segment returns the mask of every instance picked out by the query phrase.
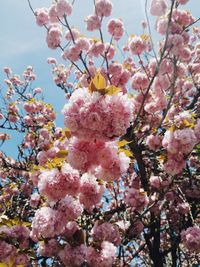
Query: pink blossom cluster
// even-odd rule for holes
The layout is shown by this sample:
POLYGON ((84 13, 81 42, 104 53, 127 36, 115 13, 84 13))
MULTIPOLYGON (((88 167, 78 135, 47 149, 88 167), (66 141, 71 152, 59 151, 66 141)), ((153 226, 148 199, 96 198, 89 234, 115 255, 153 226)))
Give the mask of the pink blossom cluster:
POLYGON ((93 175, 89 173, 86 173, 82 175, 80 185, 80 193, 79 197, 80 203, 82 203, 87 210, 91 211, 94 207, 95 206, 100 203, 102 197, 105 190, 105 187, 102 185, 98 183, 97 178, 93 175))
POLYGON ((130 188, 127 191, 127 196, 126 194, 125 200, 126 204, 132 208, 134 210, 141 210, 149 203, 149 199, 147 195, 142 189, 130 188))
POLYGON ((38 126, 38 125, 42 126, 46 124, 50 121, 54 121, 56 117, 55 113, 52 106, 44 103, 33 98, 33 99, 26 101, 23 106, 25 111, 27 112, 27 115, 24 116, 24 121, 27 126, 38 126))
POLYGON ((74 170, 69 164, 64 164, 60 172, 57 168, 51 169, 53 170, 42 171, 42 172, 39 177, 38 187, 40 194, 48 198, 48 200, 52 200, 56 201, 56 200, 64 198, 67 194, 74 195, 74 197, 78 193, 80 185, 80 180, 78 171, 74 170))
POLYGON ((80 138, 85 138, 93 140, 95 139, 108 140, 119 137, 125 133, 130 124, 133 119, 133 105, 131 101, 127 96, 121 93, 115 94, 111 96, 107 95, 104 96, 97 92, 90 93, 87 88, 82 88, 75 91, 72 95, 68 103, 64 107, 62 112, 65 118, 65 125, 71 130, 72 134, 80 138))
POLYGON ((91 170, 96 174, 96 176, 107 181, 117 180, 122 174, 125 174, 129 166, 130 160, 123 152, 118 152, 118 147, 116 142, 107 142, 105 143, 101 141, 92 142, 88 140, 79 139, 75 138, 72 138, 69 144, 68 149, 68 158, 67 156, 68 161, 74 168, 84 172, 91 170), (98 150, 98 154, 96 153, 98 150))
POLYGON ((83 244, 79 246, 73 247, 68 243, 65 245, 64 249, 59 252, 59 256, 61 260, 66 266, 77 267, 81 266, 85 262, 87 262, 88 266, 93 267, 91 266, 104 267, 111 267, 113 264, 116 257, 116 250, 117 248, 111 243, 106 241, 102 241, 101 248, 100 252, 99 252, 92 247, 87 247, 83 244))
POLYGON ((200 247, 200 228, 197 226, 193 226, 188 228, 181 233, 182 241, 184 245, 188 250, 195 251, 199 251, 200 247))
POLYGON ((112 223, 105 222, 101 224, 98 223, 100 222, 96 222, 92 230, 92 236, 94 241, 97 242, 101 242, 105 240, 109 242, 115 244, 113 245, 117 246, 120 244, 121 240, 119 229, 120 228, 116 225, 110 224, 112 223))
POLYGON ((70 3, 66 0, 58 0, 55 5, 54 3, 49 9, 45 8, 42 8, 35 10, 36 19, 36 23, 40 26, 51 23, 55 23, 58 22, 58 18, 62 18, 65 15, 70 16, 72 12, 72 7, 70 3))
POLYGON ((123 35, 124 33, 124 29, 122 21, 119 19, 111 19, 108 23, 108 31, 113 38, 118 41, 123 35))
POLYGON ((49 207, 42 207, 36 211, 34 218, 32 222, 32 229, 30 235, 31 238, 36 242, 44 238, 52 238, 61 233, 63 230, 67 222, 66 218, 56 210, 53 209, 49 207))
POLYGON ((24 253, 18 253, 18 249, 23 250, 29 248, 29 238, 30 232, 27 226, 19 226, 15 225, 11 227, 3 226, 0 227, 0 233, 2 236, 6 236, 12 240, 15 240, 15 245, 10 244, 2 240, 0 242, 0 261, 8 264, 8 263, 14 259, 14 264, 22 264, 26 265, 29 261, 29 256, 24 253))
POLYGON ((190 128, 187 128, 183 129, 179 129, 174 131, 168 130, 165 134, 163 139, 162 142, 163 147, 167 150, 167 160, 164 164, 164 170, 168 173, 172 174, 173 175, 180 173, 185 166, 184 154, 185 155, 186 155, 191 152, 197 142, 197 138, 196 138, 194 130, 190 128))

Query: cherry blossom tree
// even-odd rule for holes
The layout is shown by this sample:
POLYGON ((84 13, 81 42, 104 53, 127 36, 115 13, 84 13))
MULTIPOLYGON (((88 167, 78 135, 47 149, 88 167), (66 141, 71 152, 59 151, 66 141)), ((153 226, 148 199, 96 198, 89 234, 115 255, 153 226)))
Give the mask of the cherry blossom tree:
POLYGON ((61 59, 48 58, 55 84, 67 100, 65 106, 61 108, 65 127, 56 127, 56 116, 53 106, 45 102, 42 95, 42 89, 35 84, 36 76, 32 67, 28 66, 22 75, 14 75, 9 67, 4 68, 6 87, 1 89, 0 128, 0 144, 2 148, 0 155, 0 267, 51 266, 83 267, 146 266, 200 266, 200 167, 199 163, 200 151, 200 32, 198 26, 198 19, 185 9, 188 0, 145 0, 146 20, 141 22, 141 35, 129 35, 126 31, 122 19, 112 17, 113 3, 109 0, 94 0, 92 14, 87 15, 84 21, 89 36, 83 35, 78 29, 70 25, 69 17, 73 15, 74 1, 60 0, 53 1, 51 6, 36 9, 29 0, 27 1, 38 26, 46 28, 46 43, 49 48, 60 51, 61 59), (6 130, 10 130, 23 136, 17 147, 18 156, 7 155, 4 144, 10 137, 6 130), (155 43, 149 16, 154 16, 156 21, 154 27, 160 39, 155 43), (91 38, 89 32, 94 32, 97 37, 91 38), (118 50, 123 56, 119 57, 118 50))

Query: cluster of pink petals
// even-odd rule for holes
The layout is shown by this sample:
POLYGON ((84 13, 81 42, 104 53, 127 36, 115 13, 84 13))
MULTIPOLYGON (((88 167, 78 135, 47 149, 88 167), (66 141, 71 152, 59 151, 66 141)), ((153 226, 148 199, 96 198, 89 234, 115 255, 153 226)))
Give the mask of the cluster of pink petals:
POLYGON ((132 209, 140 211, 141 210, 149 203, 149 199, 145 192, 141 191, 140 189, 130 188, 127 191, 127 196, 126 194, 125 200, 126 204, 133 208, 132 209))
POLYGON ((65 14, 69 16, 71 15, 72 11, 72 7, 70 3, 66 0, 58 0, 56 4, 56 9, 58 17, 63 17, 64 15, 65 14))
POLYGON ((105 223, 100 224, 97 222, 96 222, 92 230, 92 236, 94 241, 97 242, 101 242, 105 240, 109 242, 115 244, 113 245, 117 246, 120 244, 121 240, 119 229, 119 227, 108 222, 103 222, 105 223))
POLYGON ((44 26, 43 25, 48 23, 49 21, 48 9, 44 8, 40 8, 40 9, 35 10, 36 19, 36 23, 40 26, 44 26))
POLYGON ((38 187, 39 191, 42 196, 46 196, 49 200, 57 201, 59 199, 63 198, 68 194, 72 195, 76 195, 78 193, 80 185, 80 180, 78 171, 75 170, 67 163, 62 166, 62 168, 60 172, 57 168, 51 169, 53 170, 42 171, 40 176, 39 177, 38 187))
POLYGON ((87 263, 88 263, 90 267, 94 266, 99 267, 112 267, 114 262, 116 258, 116 254, 117 248, 111 243, 107 241, 104 241, 101 245, 101 250, 102 251, 98 252, 92 247, 88 247, 87 250, 87 263))
POLYGON ((151 2, 150 9, 150 13, 154 16, 161 16, 165 14, 167 10, 167 4, 166 0, 152 0, 151 2))
POLYGON ((148 136, 146 140, 146 143, 148 147, 152 150, 156 150, 160 148, 162 144, 162 137, 158 135, 154 135, 152 134, 148 136))
POLYGON ((68 148, 68 155, 67 159, 70 164, 73 168, 77 169, 83 172, 86 172, 91 169, 96 165, 98 164, 98 155, 97 151, 101 150, 104 146, 104 144, 102 141, 92 142, 88 140, 80 139, 73 137, 70 141, 68 148))
POLYGON ((59 24, 51 24, 51 26, 49 28, 46 39, 48 47, 52 49, 55 49, 60 45, 61 41, 62 33, 62 29, 59 24))
POLYGON ((99 151, 98 156, 99 165, 95 171, 96 171, 96 175, 97 177, 106 181, 110 181, 110 182, 118 179, 124 174, 125 174, 128 169, 130 162, 130 158, 126 156, 124 152, 118 152, 118 148, 115 142, 107 142, 102 150, 99 151))
POLYGON ((102 42, 98 41, 93 41, 90 45, 89 52, 88 50, 88 54, 91 58, 94 57, 99 57, 99 56, 104 54, 105 49, 105 45, 102 42))
POLYGON ((109 140, 113 138, 119 137, 125 133, 130 124, 133 119, 133 105, 131 101, 127 96, 120 93, 110 96, 108 95, 104 96, 96 92, 90 93, 87 88, 82 88, 75 91, 72 95, 68 103, 64 107, 62 112, 65 118, 65 126, 71 130, 72 134, 80 138, 85 138, 93 140, 96 139, 109 140))
POLYGON ((193 251, 199 251, 200 249, 200 228, 197 226, 192 226, 194 227, 190 227, 185 230, 181 232, 182 241, 184 245, 188 250, 193 251))
POLYGON ((92 142, 87 140, 72 138, 71 142, 69 143, 68 150, 69 151, 68 156, 68 161, 72 167, 81 171, 86 172, 90 170, 94 170, 96 176, 107 181, 111 181, 116 180, 122 175, 126 172, 129 166, 130 160, 123 152, 118 152, 118 147, 116 142, 107 142, 105 143, 101 141, 92 142))
POLYGON ((103 17, 103 16, 107 17, 111 15, 112 9, 112 4, 110 0, 97 0, 95 6, 95 11, 99 17, 103 17))
POLYGON ((72 7, 70 3, 66 0, 58 0, 57 2, 48 9, 46 8, 42 8, 35 10, 36 19, 36 23, 40 26, 51 23, 55 23, 59 21, 58 18, 62 18, 65 14, 66 15, 70 16, 72 12, 72 7))
POLYGON ((3 262, 7 263, 14 257, 15 257, 17 250, 13 245, 9 244, 6 242, 2 240, 0 240, 0 261, 3 262))
POLYGON ((174 154, 181 152, 184 154, 191 152, 191 151, 196 143, 197 143, 197 139, 195 135, 194 130, 190 128, 186 128, 182 129, 179 129, 174 131, 174 132, 170 130, 166 131, 166 132, 162 141, 162 144, 163 146, 169 153, 174 154))
POLYGON ((98 204, 101 200, 103 194, 105 190, 105 187, 102 185, 98 183, 97 178, 93 175, 89 173, 86 173, 82 175, 81 179, 80 192, 79 197, 80 203, 82 203, 87 210, 91 211, 94 206, 98 204))
POLYGON ((52 209, 49 207, 42 207, 36 211, 35 216, 32 222, 32 229, 30 235, 31 238, 36 242, 41 239, 44 238, 51 238, 60 233, 59 223, 60 223, 57 211, 52 209))
POLYGON ((108 26, 108 31, 113 38, 118 41, 122 36, 123 36, 124 32, 123 22, 119 19, 111 19, 108 23, 107 28, 108 26))
POLYGON ((164 167, 165 171, 173 175, 180 173, 185 166, 184 154, 185 155, 186 155, 191 152, 197 142, 197 138, 193 129, 189 128, 185 128, 183 129, 179 129, 174 131, 168 130, 165 134, 163 139, 162 142, 163 147, 167 150, 168 154, 167 155, 167 160, 164 165, 164 167))
POLYGON ((75 220, 82 214, 83 210, 83 208, 79 201, 74 199, 72 196, 67 196, 61 200, 60 201, 58 205, 58 211, 63 213, 67 220, 75 220))
POLYGON ((43 256, 45 257, 49 257, 56 256, 59 250, 58 243, 56 239, 48 239, 50 240, 46 240, 46 242, 40 242, 39 244, 38 253, 43 256))
POLYGON ((90 31, 92 31, 97 30, 101 28, 101 21, 99 17, 95 14, 94 15, 90 15, 86 17, 85 21, 87 26, 87 30, 90 31))
POLYGON ((137 36, 136 36, 132 38, 131 39, 129 43, 129 48, 132 54, 135 55, 139 55, 146 50, 147 46, 146 41, 142 40, 142 38, 137 36))
POLYGON ((79 267, 80 266, 85 262, 87 251, 87 247, 84 245, 77 246, 75 247, 71 247, 69 243, 67 243, 64 248, 64 249, 60 251, 58 255, 65 266, 75 267, 79 267))
POLYGON ((62 262, 66 266, 74 267, 78 267, 85 263, 86 262, 89 267, 112 267, 116 257, 116 252, 117 248, 111 243, 106 241, 102 241, 101 248, 100 252, 98 252, 92 247, 87 247, 83 244, 79 246, 71 246, 68 242, 65 246, 64 249, 60 251, 58 255, 62 262))
POLYGON ((133 89, 142 90, 146 89, 148 87, 149 81, 147 75, 143 73, 139 72, 138 72, 134 74, 132 80, 131 84, 133 89))
POLYGON ((182 153, 178 153, 172 154, 168 153, 167 156, 167 160, 164 164, 163 167, 164 171, 168 173, 168 174, 175 175, 180 173, 185 167, 186 163, 184 159, 184 157, 182 153))
POLYGON ((69 60, 75 62, 79 60, 81 52, 84 51, 88 51, 89 49, 90 44, 88 39, 83 37, 81 37, 77 39, 75 44, 71 45, 68 49, 63 52, 62 57, 65 60, 69 60))

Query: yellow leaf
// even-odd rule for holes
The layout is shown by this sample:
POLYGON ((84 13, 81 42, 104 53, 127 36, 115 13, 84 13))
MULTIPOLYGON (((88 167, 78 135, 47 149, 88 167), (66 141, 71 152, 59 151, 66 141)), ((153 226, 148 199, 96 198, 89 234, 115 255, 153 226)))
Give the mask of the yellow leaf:
POLYGON ((122 140, 117 143, 118 145, 118 147, 124 147, 126 145, 131 143, 133 141, 122 140))
POLYGON ((0 263, 0 267, 8 267, 8 265, 4 263, 0 263))
POLYGON ((62 131, 66 138, 67 136, 68 140, 71 136, 71 133, 69 129, 68 128, 64 128, 66 129, 62 129, 64 130, 62 131))
POLYGON ((105 94, 110 95, 111 95, 119 93, 121 90, 120 88, 116 87, 113 85, 109 86, 107 89, 107 93, 105 94))
POLYGON ((145 34, 143 34, 140 36, 142 40, 147 41, 150 39, 149 35, 145 34))
POLYGON ((165 155, 160 155, 159 157, 158 155, 158 160, 161 162, 165 161, 166 157, 165 155))
POLYGON ((131 33, 130 37, 133 38, 137 36, 138 35, 132 34, 131 33))
POLYGON ((13 266, 18 267, 23 267, 25 266, 21 264, 19 265, 14 265, 14 259, 10 261, 9 262, 8 264, 4 263, 0 263, 0 267, 15 267, 13 266))
POLYGON ((106 92, 105 88, 106 90, 106 81, 102 74, 99 71, 98 73, 91 81, 89 86, 89 90, 91 93, 97 91, 99 91, 100 93, 104 93, 106 92))
POLYGON ((66 150, 61 150, 55 155, 59 158, 63 158, 67 156, 68 155, 68 151, 66 150))
POLYGON ((174 132, 176 130, 176 126, 174 125, 172 125, 169 130, 172 132, 174 132))
POLYGON ((128 157, 133 157, 133 155, 131 151, 126 149, 121 149, 121 147, 118 151, 123 153, 128 157))
POLYGON ((105 183, 105 181, 101 179, 99 179, 97 180, 99 185, 104 185, 105 183))

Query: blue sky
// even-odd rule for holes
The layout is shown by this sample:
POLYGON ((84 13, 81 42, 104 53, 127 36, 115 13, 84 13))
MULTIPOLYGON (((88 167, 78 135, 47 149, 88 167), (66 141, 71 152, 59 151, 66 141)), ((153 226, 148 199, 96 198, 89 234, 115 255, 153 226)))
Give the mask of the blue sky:
MULTIPOLYGON (((60 115, 60 111, 66 101, 63 96, 63 93, 56 87, 52 81, 51 71, 50 67, 46 62, 47 57, 55 57, 59 60, 59 52, 48 49, 45 41, 46 35, 45 29, 36 25, 34 16, 29 8, 26 0, 1 0, 0 16, 1 20, 0 27, 1 38, 0 47, 0 70, 2 70, 4 66, 10 66, 13 70, 14 73, 22 73, 26 66, 31 65, 33 66, 37 76, 35 87, 39 86, 43 88, 46 101, 54 105, 55 108, 58 115, 58 126, 62 125, 62 116, 60 115)), ((140 34, 142 30, 140 24, 141 20, 145 19, 144 10, 144 4, 145 0, 113 0, 114 7, 113 10, 113 17, 122 18, 128 33, 133 34, 140 34)), ((73 26, 77 27, 82 33, 86 33, 85 29, 84 18, 93 12, 93 0, 76 0, 73 13, 69 20, 73 26)), ((191 11, 196 18, 199 16, 199 0, 190 0, 190 4, 187 4, 186 8, 191 11)), ((52 0, 32 0, 32 4, 34 9, 39 7, 48 6, 52 3, 52 0)), ((2 87, 4 77, 1 71, 0 74, 0 87, 2 87)), ((9 140, 8 150, 12 149, 11 142, 9 140)), ((154 27, 154 23, 152 20, 152 28, 154 27)), ((95 32, 91 36, 95 36, 95 32)))

